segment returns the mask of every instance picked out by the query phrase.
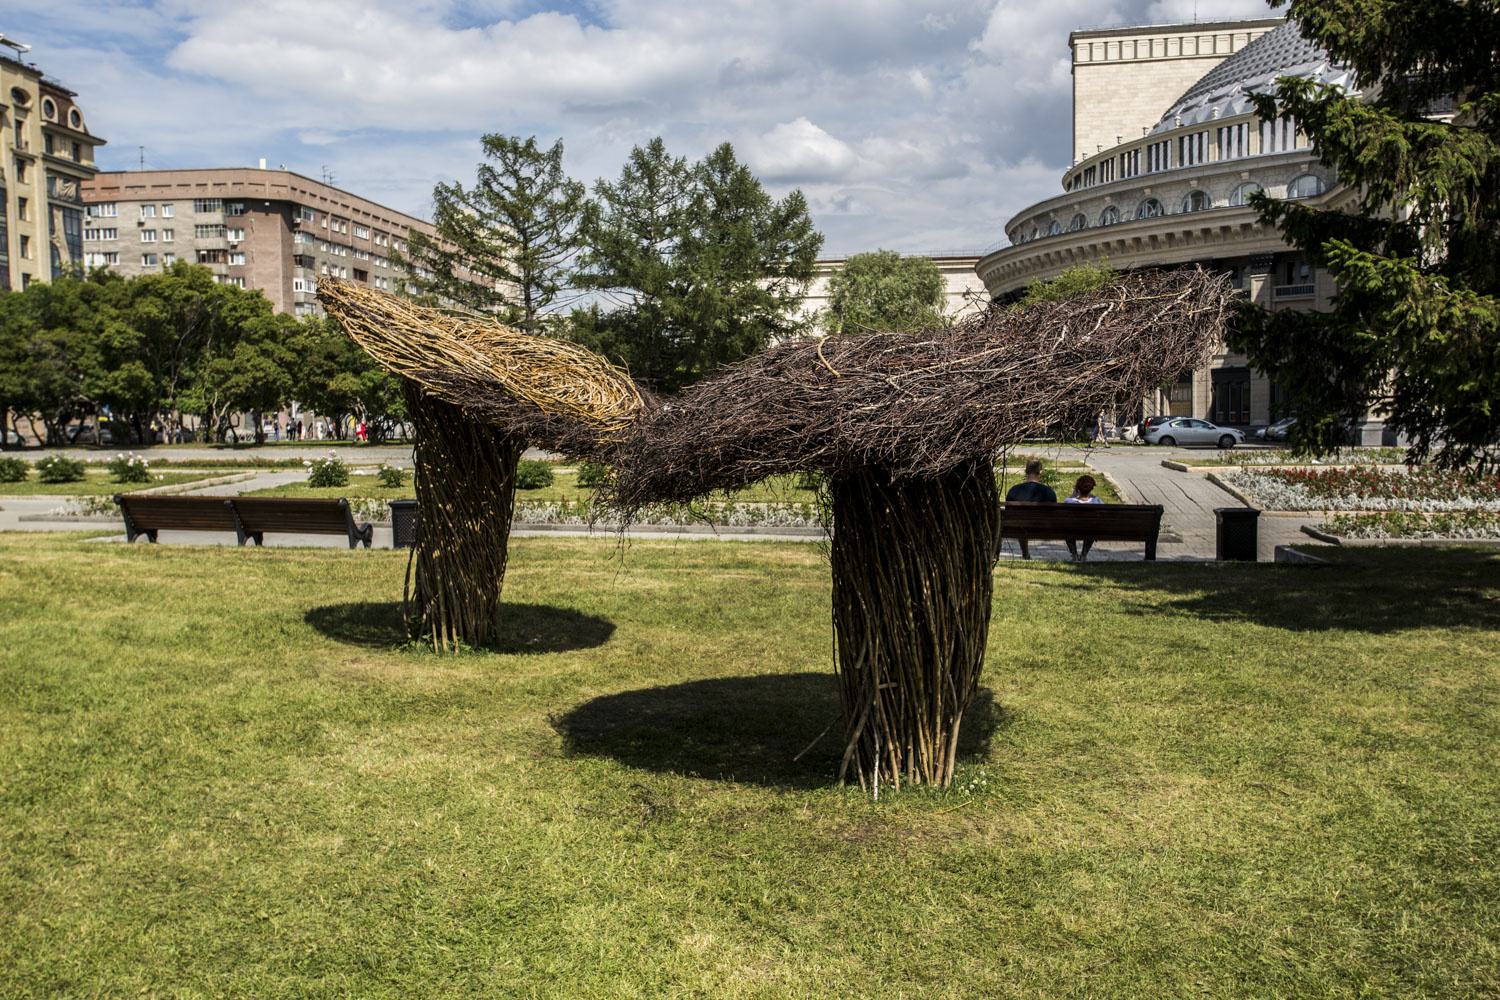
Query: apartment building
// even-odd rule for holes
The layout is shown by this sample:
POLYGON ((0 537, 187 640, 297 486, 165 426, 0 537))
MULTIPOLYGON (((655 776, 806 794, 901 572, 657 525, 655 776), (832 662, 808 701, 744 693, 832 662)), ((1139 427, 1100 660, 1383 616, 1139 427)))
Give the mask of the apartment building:
POLYGON ((0 247, 0 291, 23 288, 35 280, 47 281, 84 260, 82 187, 96 175, 94 149, 105 142, 91 134, 75 93, 44 74, 36 65, 20 61, 29 46, 0 36, 0 103, 0 247))
POLYGON ((283 169, 266 169, 263 160, 259 168, 220 168, 97 173, 84 187, 83 257, 88 266, 106 266, 128 276, 158 272, 179 260, 206 265, 219 282, 262 291, 277 310, 302 315, 322 315, 316 296, 318 279, 328 276, 349 279, 382 290, 394 290, 405 274, 391 259, 392 252, 404 252, 409 231, 435 234, 430 224, 329 185, 283 169))

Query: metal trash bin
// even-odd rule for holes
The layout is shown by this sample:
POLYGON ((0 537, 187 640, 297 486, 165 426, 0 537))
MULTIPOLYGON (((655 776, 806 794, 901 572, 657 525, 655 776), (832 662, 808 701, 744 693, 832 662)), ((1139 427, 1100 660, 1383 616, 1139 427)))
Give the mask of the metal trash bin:
POLYGON ((414 547, 416 542, 419 520, 418 501, 413 499, 387 501, 391 511, 393 548, 414 547))
POLYGON ((1216 558, 1220 561, 1258 561, 1258 521, 1261 511, 1253 508, 1226 508, 1215 508, 1217 530, 1216 537, 1216 558))

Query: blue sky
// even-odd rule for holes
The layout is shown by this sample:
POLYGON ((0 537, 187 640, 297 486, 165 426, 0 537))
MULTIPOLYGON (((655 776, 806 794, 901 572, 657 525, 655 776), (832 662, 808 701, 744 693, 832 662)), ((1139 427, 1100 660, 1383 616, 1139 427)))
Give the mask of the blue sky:
POLYGON ((729 140, 775 193, 802 188, 831 254, 883 248, 934 253, 985 249, 1003 242, 1002 224, 1024 206, 1057 192, 1072 149, 1068 31, 1101 24, 1156 23, 1267 15, 1266 0, 826 0, 815 4, 769 0, 608 0, 567 4, 522 0, 157 0, 27 0, 0 13, 0 32, 33 46, 28 58, 78 92, 90 129, 110 142, 99 153, 104 169, 134 169, 142 157, 155 169, 280 163, 311 178, 331 171, 338 185, 411 214, 428 216, 435 182, 472 179, 480 133, 493 132, 565 139, 567 170, 587 183, 616 176, 631 146, 661 134, 672 153, 695 158, 729 140))

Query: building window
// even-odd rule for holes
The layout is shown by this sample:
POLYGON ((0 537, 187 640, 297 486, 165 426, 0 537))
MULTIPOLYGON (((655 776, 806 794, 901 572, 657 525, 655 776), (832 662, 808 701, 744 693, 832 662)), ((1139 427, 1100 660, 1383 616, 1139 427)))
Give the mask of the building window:
POLYGON ((71 108, 68 113, 68 123, 70 127, 76 130, 81 130, 82 126, 82 120, 80 112, 75 108, 71 108))
POLYGON ((94 228, 94 229, 84 229, 84 237, 85 241, 96 241, 113 240, 117 239, 117 233, 119 231, 115 228, 94 228))
POLYGON ((194 209, 195 213, 210 213, 221 212, 223 208, 223 204, 222 199, 210 198, 212 199, 194 199, 194 209))
POLYGON ((1086 218, 1081 212, 1073 216, 1069 226, 1069 232, 1075 232, 1087 228, 1087 223, 1086 218))
POLYGON ((1101 214, 1099 226, 1108 226, 1116 224, 1120 221, 1120 214, 1117 207, 1113 206, 1107 206, 1101 214))
POLYGON ((244 240, 244 228, 229 228, 225 231, 225 235, 228 240, 234 242, 239 242, 244 240))
POLYGON ((1182 201, 1181 212, 1186 213, 1202 211, 1212 208, 1211 198, 1204 192, 1200 190, 1195 190, 1187 194, 1182 201))
POLYGON ((145 229, 140 231, 140 241, 144 243, 156 242, 157 238, 157 231, 153 229, 145 229))
POLYGON ((316 292, 316 280, 313 278, 293 277, 293 291, 312 294, 316 292))
POLYGON ((72 159, 76 162, 82 162, 82 156, 81 147, 79 143, 75 141, 71 143, 71 149, 72 159))
POLYGON ((1053 220, 1050 224, 1047 231, 1047 236, 1055 236, 1062 233, 1062 226, 1059 220, 1053 220))
POLYGON ((1216 129, 1216 136, 1220 160, 1240 158, 1248 155, 1249 123, 1242 123, 1216 129))
POLYGON ((226 251, 221 249, 197 250, 196 253, 197 262, 201 264, 223 264, 226 259, 226 251))
POLYGON ((175 230, 169 228, 161 230, 161 238, 162 242, 173 242, 175 239, 175 230))
POLYGON ((49 155, 54 153, 54 137, 50 134, 44 134, 44 153, 49 154, 49 155))
POLYGON ((55 101, 49 97, 44 97, 41 104, 43 117, 50 121, 55 121, 57 116, 57 109, 55 101))
POLYGON ((163 266, 169 266, 176 262, 176 253, 164 253, 162 256, 162 262, 163 266))
POLYGON ((1140 174, 1140 164, 1141 158, 1139 148, 1120 155, 1121 178, 1130 178, 1140 174))
POLYGON ((246 252, 233 252, 228 255, 228 263, 231 265, 242 265, 246 264, 246 252))
POLYGON ((90 252, 85 254, 85 263, 87 267, 95 267, 117 265, 119 256, 118 252, 112 251, 105 252, 90 252))
POLYGON ((316 222, 316 214, 313 209, 303 206, 297 206, 295 217, 299 220, 309 222, 316 222))
POLYGON ((1146 219, 1160 217, 1164 215, 1164 209, 1160 202, 1154 198, 1147 198, 1139 204, 1135 214, 1135 219, 1146 219))
POLYGON ((225 204, 224 210, 226 215, 231 216, 241 216, 245 214, 244 202, 230 202, 225 204))
POLYGON ((1312 174, 1305 174, 1296 178, 1287 186, 1287 199, 1299 199, 1312 197, 1325 193, 1325 185, 1321 178, 1312 174))
POLYGON ((19 246, 18 248, 20 257, 24 259, 31 259, 30 244, 30 236, 23 234, 19 234, 19 246))
POLYGON ((1295 118, 1289 116, 1272 121, 1262 121, 1260 126, 1261 138, 1261 154, 1267 154, 1305 148, 1309 145, 1305 137, 1299 134, 1295 118))
POLYGON ((244 277, 238 276, 221 276, 219 280, 221 284, 229 285, 242 289, 246 287, 246 282, 244 277))
POLYGON ((1239 207, 1249 204, 1249 196, 1262 190, 1261 186, 1254 182, 1245 182, 1236 187, 1229 197, 1229 205, 1239 207))
POLYGON ((222 239, 225 235, 225 227, 222 225, 206 224, 200 224, 194 226, 194 235, 196 239, 222 239))
POLYGON ((17 199, 17 218, 21 221, 29 221, 29 202, 27 198, 22 197, 17 199))
POLYGON ((1146 157, 1146 172, 1154 172, 1168 170, 1171 166, 1171 139, 1160 142, 1154 143, 1145 147, 1146 157))
POLYGON ((156 217, 156 205, 152 204, 141 204, 139 207, 140 219, 150 219, 156 217))
POLYGON ((158 266, 159 260, 158 255, 154 253, 146 253, 142 255, 141 263, 143 267, 153 267, 158 266))
POLYGON ((1208 162, 1209 140, 1209 132, 1205 130, 1189 135, 1180 137, 1178 141, 1178 166, 1184 166, 1198 165, 1208 162))
POLYGON ((368 228, 355 224, 353 227, 353 236, 360 238, 369 239, 371 234, 368 228))
POLYGON ((99 203, 99 204, 88 206, 86 212, 88 215, 96 217, 118 217, 117 203, 99 203))
POLYGON ((311 233, 299 232, 293 233, 292 241, 294 245, 301 245, 312 246, 315 242, 311 233))
POLYGON ((171 204, 163 204, 161 207, 161 216, 164 218, 172 218, 175 214, 175 205, 171 204))
POLYGON ((27 182, 27 173, 28 167, 27 163, 19 158, 14 161, 16 183, 23 184, 27 182))

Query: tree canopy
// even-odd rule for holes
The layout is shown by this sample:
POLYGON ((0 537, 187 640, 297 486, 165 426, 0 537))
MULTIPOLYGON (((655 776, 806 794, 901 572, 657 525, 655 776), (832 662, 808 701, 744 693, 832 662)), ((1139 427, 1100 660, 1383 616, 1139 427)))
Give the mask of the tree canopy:
POLYGON ((540 332, 546 314, 568 287, 581 243, 580 229, 587 195, 584 185, 563 173, 563 140, 543 150, 534 136, 526 139, 489 133, 480 140, 487 162, 477 165, 475 185, 467 189, 459 183, 439 183, 433 191, 435 238, 413 229, 409 235, 407 257, 396 256, 409 270, 412 282, 420 292, 473 309, 498 312, 508 322, 530 333, 540 332))
POLYGON ((822 244, 800 190, 774 199, 726 142, 697 164, 670 155, 660 137, 633 149, 616 182, 599 181, 583 228, 587 245, 576 284, 599 295, 601 301, 572 315, 571 336, 629 368, 633 375, 660 391, 673 391, 806 327, 795 315, 822 244))
POLYGON ((1410 438, 1412 458, 1434 457, 1445 466, 1495 465, 1500 459, 1500 104, 1500 14, 1494 0, 1270 0, 1273 7, 1286 6, 1304 36, 1353 69, 1358 96, 1302 78, 1282 78, 1275 93, 1255 97, 1262 118, 1293 116, 1351 193, 1349 210, 1312 207, 1257 195, 1252 203, 1315 265, 1326 267, 1340 286, 1330 313, 1244 311, 1232 343, 1282 386, 1298 414, 1291 443, 1306 450, 1325 451, 1343 443, 1346 425, 1373 405, 1390 427, 1410 438))
POLYGON ((819 318, 824 330, 831 335, 867 332, 901 332, 933 325, 942 321, 945 281, 937 265, 928 257, 905 257, 894 251, 878 250, 850 256, 828 279, 828 305, 819 318))

